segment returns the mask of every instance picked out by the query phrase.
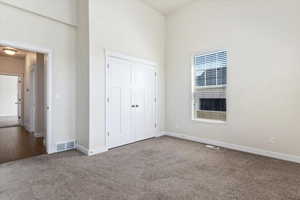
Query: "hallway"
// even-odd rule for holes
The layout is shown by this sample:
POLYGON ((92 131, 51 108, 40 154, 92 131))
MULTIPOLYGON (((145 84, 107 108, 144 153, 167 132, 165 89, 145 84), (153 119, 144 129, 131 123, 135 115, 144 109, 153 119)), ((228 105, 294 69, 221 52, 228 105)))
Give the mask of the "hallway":
POLYGON ((7 117, 0 117, 0 128, 8 127, 12 127, 20 125, 19 124, 18 117, 16 116, 9 116, 7 117))
POLYGON ((26 158, 46 153, 46 151, 43 145, 43 138, 36 138, 31 134, 26 131, 23 127, 12 127, 8 128, 0 128, 0 164, 3 163, 7 162, 26 158))

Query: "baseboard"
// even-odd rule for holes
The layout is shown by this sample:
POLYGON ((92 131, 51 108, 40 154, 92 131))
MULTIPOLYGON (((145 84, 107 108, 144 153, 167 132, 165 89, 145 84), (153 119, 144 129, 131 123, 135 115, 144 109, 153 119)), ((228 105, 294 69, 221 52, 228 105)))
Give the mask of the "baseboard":
POLYGON ((25 130, 29 132, 30 134, 31 132, 31 126, 29 124, 25 123, 24 122, 24 126, 25 130))
POLYGON ((81 145, 77 144, 77 150, 88 156, 92 156, 98 154, 103 153, 109 150, 106 149, 108 148, 100 148, 92 150, 85 147, 81 145))
POLYGON ((100 148, 89 150, 89 156, 93 156, 94 155, 103 153, 108 151, 108 149, 104 147, 100 148))
POLYGON ((263 156, 292 162, 300 164, 300 156, 298 156, 286 154, 259 149, 245 146, 227 143, 224 142, 207 139, 200 138, 186 135, 186 134, 177 133, 173 132, 164 131, 160 134, 164 135, 192 141, 197 142, 204 144, 208 144, 225 148, 249 153, 263 156))
POLYGON ((89 150, 83 146, 78 144, 77 143, 76 149, 86 155, 90 154, 89 153, 89 150))
POLYGON ((155 137, 161 137, 167 134, 165 133, 167 132, 162 131, 158 131, 160 132, 157 132, 155 137))
POLYGON ((35 136, 33 137, 40 138, 44 137, 43 133, 36 133, 35 131, 34 135, 35 136))

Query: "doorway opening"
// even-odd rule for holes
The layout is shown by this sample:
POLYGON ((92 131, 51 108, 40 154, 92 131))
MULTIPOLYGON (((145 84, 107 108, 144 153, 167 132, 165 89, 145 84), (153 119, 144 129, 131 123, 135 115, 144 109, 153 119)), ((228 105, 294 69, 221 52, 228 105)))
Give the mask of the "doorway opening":
POLYGON ((19 126, 21 122, 21 117, 22 113, 21 108, 21 98, 22 94, 20 94, 22 91, 21 87, 22 77, 18 75, 12 75, 0 74, 0 128, 19 126))
POLYGON ((51 153, 50 127, 50 108, 49 71, 50 66, 49 61, 49 56, 52 52, 37 48, 27 47, 0 41, 0 163, 21 159, 47 153, 51 153))

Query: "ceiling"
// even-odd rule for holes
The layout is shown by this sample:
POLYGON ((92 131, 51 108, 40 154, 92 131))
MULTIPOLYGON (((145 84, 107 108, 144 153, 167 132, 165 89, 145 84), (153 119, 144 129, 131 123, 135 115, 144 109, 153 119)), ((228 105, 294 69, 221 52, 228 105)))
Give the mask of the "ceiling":
POLYGON ((159 11, 163 14, 166 15, 170 14, 170 13, 175 11, 181 7, 186 5, 187 4, 192 2, 194 0, 142 0, 142 1, 150 6, 155 9, 159 11))
MULTIPOLYGON (((7 48, 11 48, 10 47, 4 46, 0 46, 0 54, 1 56, 5 56, 19 58, 25 58, 25 57, 27 53, 28 52, 23 50, 17 49, 16 49, 17 51, 15 55, 11 56, 4 53, 3 49, 7 48)), ((14 47, 13 49, 15 49, 14 47)))

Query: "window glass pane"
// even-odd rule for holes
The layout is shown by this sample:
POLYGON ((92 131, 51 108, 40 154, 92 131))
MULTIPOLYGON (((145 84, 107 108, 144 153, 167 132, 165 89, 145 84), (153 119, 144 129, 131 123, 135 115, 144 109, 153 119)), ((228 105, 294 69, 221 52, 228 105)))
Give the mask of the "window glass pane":
POLYGON ((211 86, 216 85, 217 82, 216 81, 217 76, 215 75, 217 74, 216 69, 208 69, 210 70, 206 70, 206 84, 207 86, 211 86))
POLYGON ((220 68, 226 68, 227 66, 227 52, 219 52, 217 55, 217 67, 220 68))
POLYGON ((206 56, 205 55, 205 59, 206 69, 216 69, 217 67, 217 54, 211 54, 206 56))
POLYGON ((198 70, 205 70, 205 56, 196 56, 195 59, 195 68, 198 70))
POLYGON ((200 110, 209 111, 221 111, 225 112, 226 110, 226 99, 220 98, 213 99, 211 98, 201 98, 203 99, 199 99, 199 104, 200 110))
POLYGON ((199 70, 200 71, 196 71, 196 75, 195 79, 196 83, 195 82, 196 86, 205 86, 205 71, 199 70))
POLYGON ((217 69, 217 78, 218 76, 217 84, 220 85, 226 85, 227 83, 227 69, 224 67, 222 68, 217 69))

